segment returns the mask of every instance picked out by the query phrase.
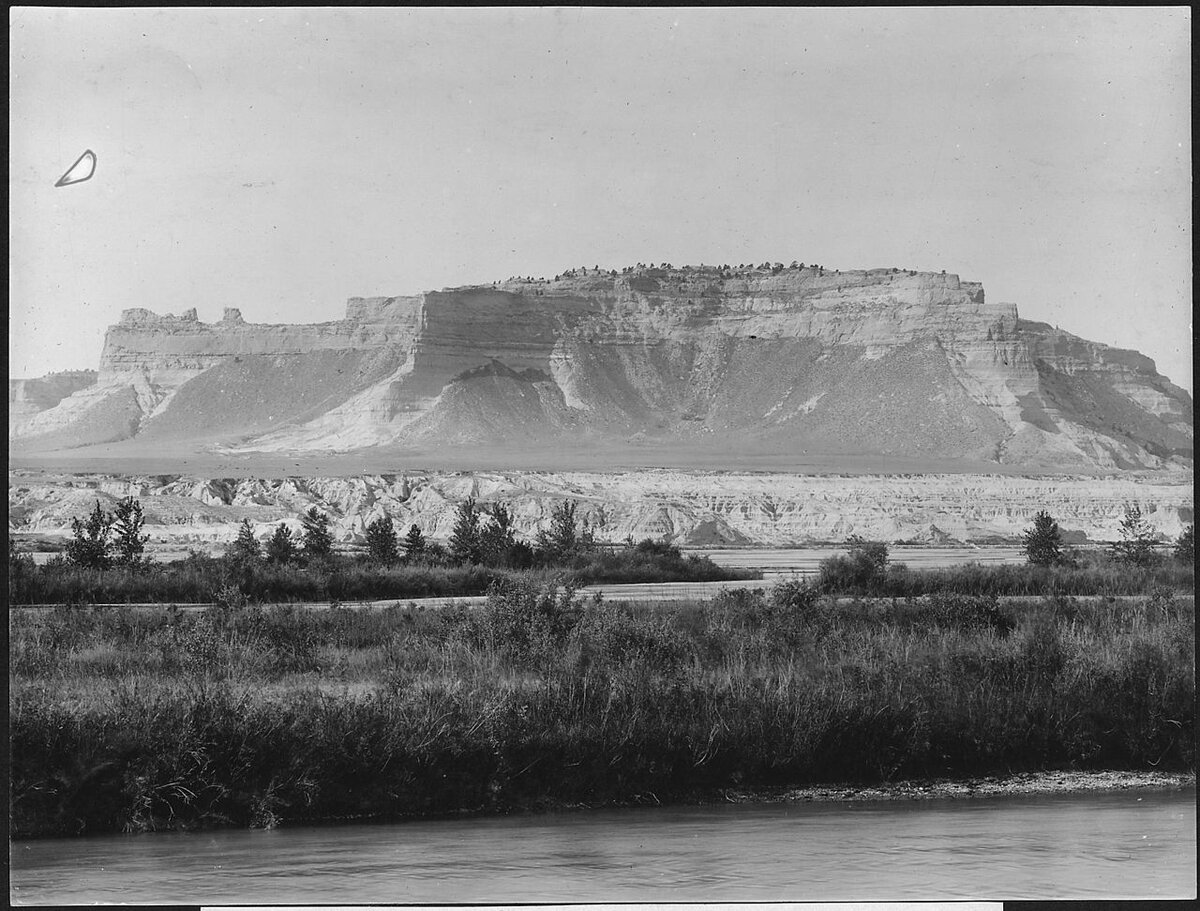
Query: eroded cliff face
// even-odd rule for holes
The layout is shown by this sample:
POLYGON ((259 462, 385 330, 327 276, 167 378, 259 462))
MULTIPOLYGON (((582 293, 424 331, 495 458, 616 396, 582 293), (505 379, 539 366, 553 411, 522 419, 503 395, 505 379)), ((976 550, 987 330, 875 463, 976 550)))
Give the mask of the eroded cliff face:
POLYGON ((1015 305, 986 303, 982 287, 952 275, 880 270, 841 272, 811 268, 729 270, 702 268, 577 271, 551 281, 513 281, 398 298, 351 298, 343 321, 301 326, 253 325, 229 309, 218 324, 130 309, 107 335, 98 382, 23 424, 18 445, 38 450, 128 438, 191 439, 232 452, 350 451, 367 447, 479 446, 546 441, 580 449, 606 441, 665 441, 696 449, 754 445, 800 451, 937 457, 1054 468, 1159 468, 1191 464, 1192 399, 1154 371, 1153 361, 1018 319, 1015 305))
POLYGON ((10 379, 8 391, 9 429, 11 435, 39 413, 55 407, 65 398, 96 383, 98 372, 90 370, 78 370, 51 374, 40 378, 24 379, 10 379))
POLYGON ((796 545, 844 542, 851 534, 891 542, 1016 542, 1039 510, 1049 510, 1072 541, 1115 541, 1126 504, 1137 504, 1160 537, 1173 540, 1194 518, 1193 488, 1188 477, 1029 477, 969 475, 799 476, 789 474, 657 471, 618 472, 526 472, 416 473, 335 478, 232 479, 177 476, 54 475, 27 471, 10 472, 9 532, 69 536, 71 518, 85 515, 98 499, 110 511, 118 498, 133 495, 141 500, 154 546, 220 545, 235 538, 240 521, 247 518, 261 538, 282 521, 299 531, 299 517, 313 506, 329 516, 338 541, 362 543, 366 526, 377 518, 391 517, 401 535, 414 523, 430 537, 443 540, 451 536, 459 503, 471 496, 483 507, 499 502, 510 506, 518 534, 529 539, 548 527, 554 507, 565 499, 576 502, 578 518, 586 518, 601 540, 664 539, 686 545, 796 545))

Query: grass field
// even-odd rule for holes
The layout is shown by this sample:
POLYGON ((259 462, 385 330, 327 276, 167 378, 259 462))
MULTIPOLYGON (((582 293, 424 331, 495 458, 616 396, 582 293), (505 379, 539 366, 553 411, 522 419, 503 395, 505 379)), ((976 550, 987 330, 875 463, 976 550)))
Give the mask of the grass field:
POLYGON ((307 612, 284 606, 183 611, 68 608, 10 612, 11 809, 14 837, 204 826, 264 826, 305 821, 685 800, 734 788, 966 776, 1052 769, 1193 769, 1195 748, 1194 597, 1164 588, 1135 599, 1057 597, 1013 607, 988 596, 940 595, 917 599, 832 600, 794 584, 768 594, 737 590, 705 604, 639 610, 587 600, 529 578, 512 582, 478 609, 307 612))

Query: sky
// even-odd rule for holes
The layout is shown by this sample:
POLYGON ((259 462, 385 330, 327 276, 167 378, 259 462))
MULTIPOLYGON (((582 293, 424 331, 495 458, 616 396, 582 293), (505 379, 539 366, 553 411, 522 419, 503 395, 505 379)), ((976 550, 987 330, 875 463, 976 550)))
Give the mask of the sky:
POLYGON ((961 8, 576 9, 10 9, 10 377, 98 366, 105 328, 130 306, 217 320, 226 306, 240 307, 249 322, 317 322, 341 318, 350 296, 395 295, 600 264, 807 261, 843 269, 894 267, 951 272, 984 284, 988 299, 1095 341, 1140 350, 1177 384, 1192 390, 1190 18, 1189 8, 961 8), (53 185, 86 148, 98 158, 93 179, 61 188, 53 185))

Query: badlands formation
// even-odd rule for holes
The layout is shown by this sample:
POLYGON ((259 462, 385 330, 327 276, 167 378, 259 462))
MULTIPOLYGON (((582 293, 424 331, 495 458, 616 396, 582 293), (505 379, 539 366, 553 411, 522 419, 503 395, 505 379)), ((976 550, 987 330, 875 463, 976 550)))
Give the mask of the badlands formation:
POLYGON ((847 272, 797 267, 704 267, 574 271, 551 280, 518 280, 394 298, 351 298, 343 320, 313 325, 250 325, 231 307, 218 323, 201 323, 193 309, 177 317, 131 308, 107 334, 96 381, 82 389, 59 383, 60 397, 24 395, 17 411, 10 382, 10 455, 30 455, 125 441, 128 455, 183 446, 195 452, 264 453, 476 451, 546 445, 562 452, 588 452, 614 445, 647 447, 649 465, 673 464, 663 453, 782 452, 936 460, 1057 471, 1191 468, 1193 403, 1187 393, 1157 373, 1150 359, 1019 318, 1014 304, 986 304, 982 286, 948 275, 884 269, 847 272))
POLYGON ((244 517, 262 533, 314 505, 331 514, 340 540, 352 543, 377 514, 446 538, 462 496, 510 502, 523 535, 545 525, 553 504, 569 496, 607 540, 653 537, 694 545, 839 543, 852 534, 889 541, 1012 541, 1044 507, 1078 540, 1112 540, 1125 503, 1138 503, 1162 537, 1174 537, 1192 519, 1192 401, 1145 357, 1022 319, 1013 304, 987 304, 982 286, 948 275, 885 269, 854 271, 764 266, 572 270, 551 280, 518 279, 404 297, 350 299, 343 320, 312 325, 251 325, 232 307, 215 323, 132 308, 107 332, 99 373, 10 382, 10 458, 23 469, 10 473, 10 534, 64 535, 75 515, 129 492, 142 498, 156 544, 202 545, 227 540, 244 517))
POLYGON ((450 536, 458 503, 469 495, 484 504, 503 501, 513 509, 517 532, 531 540, 538 528, 547 528, 554 505, 572 499, 602 541, 652 538, 693 546, 752 545, 784 546, 843 542, 852 533, 883 541, 938 544, 1015 542, 1043 507, 1057 517, 1069 541, 1115 541, 1125 503, 1138 505, 1161 538, 1175 538, 1195 518, 1191 484, 1177 479, 1130 476, 1115 478, 980 476, 970 475, 800 476, 793 474, 658 471, 622 472, 498 472, 412 473, 341 478, 214 479, 180 476, 126 477, 18 471, 10 473, 9 531, 48 538, 69 536, 71 517, 84 515, 98 499, 108 511, 120 497, 133 495, 142 501, 153 548, 209 548, 232 540, 242 519, 248 519, 262 538, 280 521, 299 531, 299 516, 313 506, 330 516, 335 537, 345 543, 362 543, 364 527, 379 516, 391 517, 401 533, 415 523, 431 537, 444 540, 450 536))

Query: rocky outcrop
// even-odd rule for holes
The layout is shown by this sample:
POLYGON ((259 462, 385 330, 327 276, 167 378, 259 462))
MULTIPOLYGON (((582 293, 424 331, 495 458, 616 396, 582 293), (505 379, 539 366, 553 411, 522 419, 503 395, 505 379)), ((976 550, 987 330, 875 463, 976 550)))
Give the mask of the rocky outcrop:
POLYGON ((410 448, 520 446, 539 441, 578 451, 617 441, 721 452, 730 448, 964 460, 1065 470, 1183 467, 1192 458, 1192 402, 1188 394, 1158 374, 1147 357, 1093 343, 1019 318, 1014 304, 987 304, 982 286, 951 275, 883 269, 850 272, 764 267, 633 268, 622 271, 580 270, 549 280, 518 280, 394 298, 351 298, 343 320, 313 325, 252 325, 230 308, 219 323, 201 323, 192 310, 179 317, 129 309, 107 335, 97 383, 24 423, 16 446, 37 451, 128 437, 181 440, 234 452, 351 451, 368 447, 410 448))
POLYGON ((587 518, 601 540, 664 539, 687 545, 796 545, 844 542, 852 534, 890 542, 1016 542, 1042 508, 1054 515, 1068 538, 1076 542, 1116 540, 1126 504, 1137 504, 1162 539, 1174 539, 1194 517, 1193 489, 1188 475, 1149 479, 1132 475, 1110 478, 982 476, 978 475, 856 476, 661 471, 416 473, 335 478, 229 479, 176 476, 158 477, 70 476, 18 471, 9 473, 9 532, 67 536, 71 518, 84 515, 98 498, 109 510, 119 497, 140 497, 154 545, 218 544, 232 540, 242 519, 248 519, 261 536, 281 521, 299 529, 299 516, 313 506, 330 516, 335 535, 343 542, 362 542, 365 526, 378 517, 391 517, 401 534, 413 523, 434 539, 450 537, 459 503, 470 495, 482 505, 501 501, 511 507, 518 533, 529 539, 548 526, 554 506, 566 499, 576 501, 578 517, 587 518))

